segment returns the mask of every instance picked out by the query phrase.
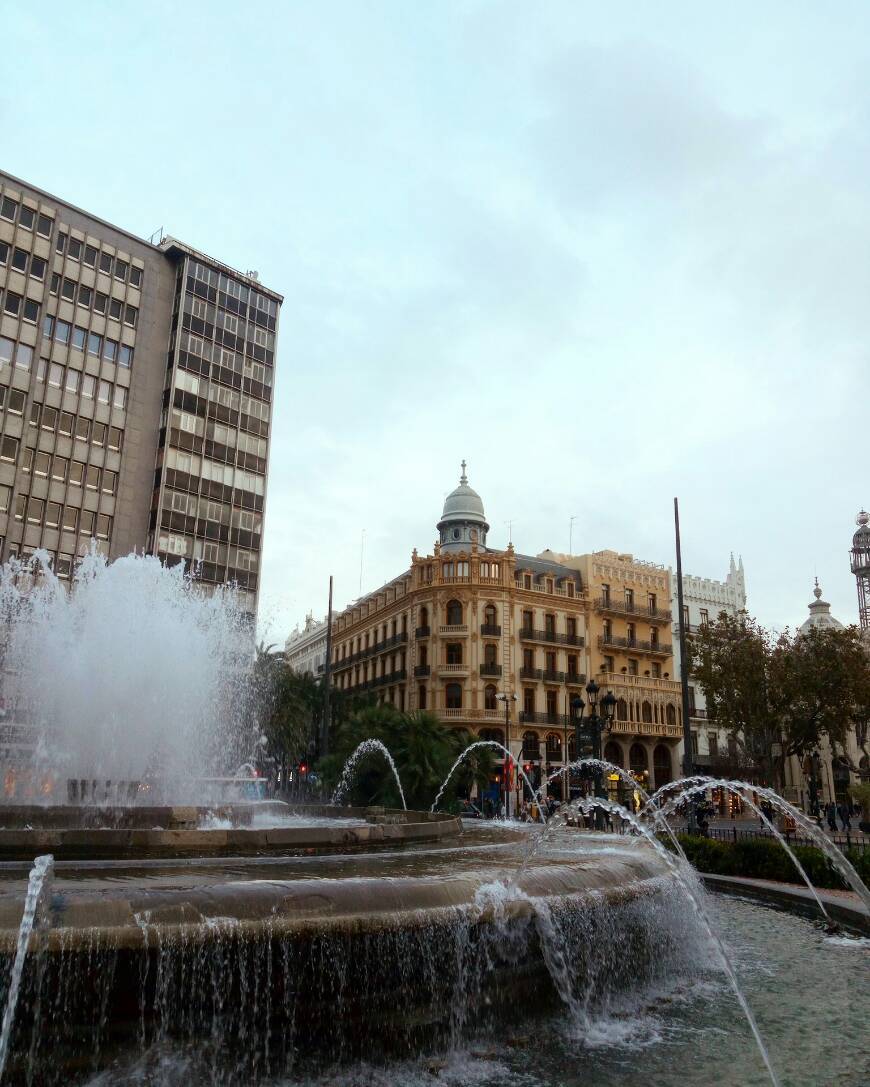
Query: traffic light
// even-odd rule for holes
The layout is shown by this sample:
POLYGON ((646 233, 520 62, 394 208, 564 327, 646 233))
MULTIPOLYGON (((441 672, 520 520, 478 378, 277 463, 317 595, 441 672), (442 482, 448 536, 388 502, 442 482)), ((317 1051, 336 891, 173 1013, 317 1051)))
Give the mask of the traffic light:
POLYGON ((306 774, 308 770, 307 764, 305 762, 301 762, 298 768, 300 774, 306 774))

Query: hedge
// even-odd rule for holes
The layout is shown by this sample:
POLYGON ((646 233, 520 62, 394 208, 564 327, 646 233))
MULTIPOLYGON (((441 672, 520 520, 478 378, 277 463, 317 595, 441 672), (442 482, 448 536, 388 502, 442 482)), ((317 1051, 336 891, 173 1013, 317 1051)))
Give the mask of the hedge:
MULTIPOLYGON (((700 871, 705 873, 763 879, 791 883, 801 883, 801 878, 788 854, 778 843, 752 839, 729 842, 679 834, 679 841, 689 861, 700 871)), ((842 889, 847 886, 821 851, 817 847, 791 846, 814 887, 842 889)), ((864 883, 870 885, 870 852, 852 848, 843 851, 864 883)))

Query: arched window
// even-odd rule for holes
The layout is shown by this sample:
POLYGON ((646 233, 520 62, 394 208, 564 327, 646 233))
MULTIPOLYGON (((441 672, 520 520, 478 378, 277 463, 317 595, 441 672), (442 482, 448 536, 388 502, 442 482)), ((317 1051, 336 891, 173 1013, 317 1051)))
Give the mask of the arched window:
POLYGON ((461 665, 463 662, 463 647, 461 642, 459 643, 448 643, 446 646, 446 664, 461 665))
POLYGON ((428 648, 425 644, 418 647, 418 661, 419 665, 424 667, 428 665, 428 648))
POLYGON ((556 733, 550 732, 546 738, 546 751, 548 761, 555 762, 561 761, 562 755, 562 738, 556 733))
POLYGON ((461 625, 463 622, 463 611, 462 604, 456 599, 448 601, 446 608, 446 619, 447 625, 461 625))
POLYGON ((462 709, 462 686, 457 683, 451 683, 446 686, 445 692, 446 708, 451 709, 462 709))
POLYGON ((493 643, 486 643, 484 649, 484 662, 488 665, 493 665, 497 663, 498 647, 493 643))
POLYGON ((571 732, 568 739, 568 759, 570 763, 577 760, 577 745, 575 733, 571 732))
POLYGON ((654 749, 653 754, 654 776, 655 788, 657 789, 666 784, 672 780, 672 773, 671 750, 666 744, 658 744, 654 749))
POLYGON ((496 607, 492 604, 488 604, 484 609, 484 626, 492 627, 497 625, 498 620, 496 607))
POLYGON ((493 741, 504 745, 504 735, 502 730, 490 728, 480 730, 479 737, 482 740, 493 741))
POLYGON ((420 685, 418 693, 418 697, 419 709, 424 710, 427 708, 427 689, 425 685, 420 685))
POLYGON ((628 721, 628 705, 625 699, 621 698, 617 702, 617 719, 621 721, 628 721))
POLYGON ((624 766, 622 749, 620 745, 614 741, 609 741, 605 746, 603 755, 605 760, 617 766, 622 767, 624 766))
POLYGON ((538 733, 534 731, 527 731, 523 733, 522 757, 525 759, 540 759, 540 746, 538 733))
POLYGON ((652 723, 653 719, 652 706, 647 700, 642 703, 642 721, 648 723, 652 723))
POLYGON ((629 756, 629 767, 631 772, 637 774, 647 773, 648 769, 648 761, 646 749, 640 743, 635 743, 631 745, 629 756))
POLYGON ((673 704, 668 704, 666 709, 667 721, 667 725, 676 725, 676 710, 673 704))
POLYGON ((427 606, 423 605, 420 609, 419 616, 419 627, 424 628, 429 626, 429 615, 427 606))
POLYGON ((484 698, 484 705, 486 710, 495 710, 498 708, 497 697, 497 690, 495 686, 491 684, 485 687, 484 698))

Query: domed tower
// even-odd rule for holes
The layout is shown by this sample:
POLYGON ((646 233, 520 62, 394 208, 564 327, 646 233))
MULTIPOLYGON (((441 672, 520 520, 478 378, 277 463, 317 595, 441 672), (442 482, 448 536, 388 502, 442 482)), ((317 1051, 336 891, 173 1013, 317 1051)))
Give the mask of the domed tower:
POLYGON ((853 537, 853 544, 851 552, 851 571, 856 577, 858 597, 859 625, 863 632, 870 632, 870 514, 862 509, 857 516, 856 521, 858 528, 853 537))
POLYGON ((441 518, 437 526, 440 536, 441 552, 469 551, 472 545, 486 546, 486 534, 490 527, 486 520, 481 498, 468 484, 466 473, 466 463, 463 459, 461 466, 462 472, 459 485, 446 497, 441 518))

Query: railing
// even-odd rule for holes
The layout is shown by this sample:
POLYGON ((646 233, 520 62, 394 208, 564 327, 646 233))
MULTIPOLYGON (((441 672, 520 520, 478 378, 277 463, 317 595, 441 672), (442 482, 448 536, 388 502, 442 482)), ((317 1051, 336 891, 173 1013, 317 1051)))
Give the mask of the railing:
POLYGON ((682 728, 678 725, 673 725, 659 722, 615 720, 611 723, 610 732, 635 735, 649 735, 680 739, 683 735, 682 728))
POLYGON ((351 685, 344 690, 355 692, 374 689, 397 682, 401 682, 407 679, 407 672, 404 668, 393 672, 384 674, 359 683, 351 685))
POLYGON ((464 663, 446 663, 437 665, 439 673, 446 674, 467 674, 469 670, 469 665, 464 663))
POLYGON ((521 723, 546 724, 566 727, 572 725, 570 717, 565 714, 520 710, 519 718, 521 723))
POLYGON ((434 711, 439 718, 450 720, 460 719, 473 721, 484 720, 504 724, 504 711, 500 709, 477 708, 473 709, 453 708, 441 708, 434 711))
POLYGON ((414 667, 414 677, 425 677, 431 675, 431 666, 428 664, 419 664, 414 667))
POLYGON ((581 591, 571 592, 566 588, 555 586, 550 591, 545 585, 537 584, 533 582, 529 585, 524 584, 522 574, 519 573, 515 578, 515 585, 516 589, 528 592, 543 593, 571 599, 578 599, 581 591))
POLYGON ((421 626, 416 628, 415 635, 417 639, 428 638, 431 634, 431 630, 430 626, 426 625, 427 626, 421 626))
POLYGON ((669 656, 673 653, 671 644, 658 643, 626 637, 606 634, 598 637, 598 648, 621 648, 639 652, 665 656, 669 656))
POLYGON ((670 622, 674 617, 670 610, 656 608, 605 597, 598 597, 595 602, 596 610, 641 617, 654 621, 661 621, 670 622))
POLYGON ((553 683, 563 683, 565 680, 565 673, 561 671, 551 670, 547 670, 545 669, 543 673, 543 681, 553 683))
POLYGON ((585 646, 585 641, 583 637, 576 635, 558 633, 554 631, 534 629, 532 628, 522 628, 520 631, 520 638, 530 640, 581 647, 585 646))
POLYGON ((584 674, 570 672, 566 674, 566 683, 569 685, 585 685, 587 676, 584 674))
POLYGON ((483 677, 489 676, 496 677, 500 677, 502 674, 502 667, 500 664, 490 663, 485 663, 480 666, 480 675, 483 677))
POLYGON ((408 642, 408 632, 400 632, 380 642, 370 646, 356 653, 340 659, 333 664, 333 669, 338 670, 344 669, 396 646, 408 642))
POLYGON ((501 637, 501 626, 497 624, 489 624, 485 623, 481 625, 480 630, 481 635, 492 637, 501 637))
POLYGON ((439 633, 442 635, 452 635, 468 634, 468 624, 448 624, 439 626, 439 633))
POLYGON ((628 688, 632 689, 632 693, 647 692, 656 692, 665 693, 671 696, 678 695, 680 690, 680 683, 675 680, 656 677, 631 676, 626 673, 605 672, 596 677, 596 681, 603 689, 628 688))
POLYGON ((520 669, 520 679, 533 680, 538 681, 542 679, 543 673, 541 669, 524 667, 520 669))
MULTIPOLYGON (((735 842, 742 840, 758 840, 775 841, 774 836, 766 831, 758 830, 744 830, 734 826, 726 828, 709 828, 705 836, 716 840, 735 842)), ((859 834, 854 837, 848 832, 825 835, 841 848, 852 848, 863 852, 870 849, 870 840, 867 836, 859 834)), ((813 839, 784 830, 783 835, 789 845, 812 846, 817 846, 813 839)))

